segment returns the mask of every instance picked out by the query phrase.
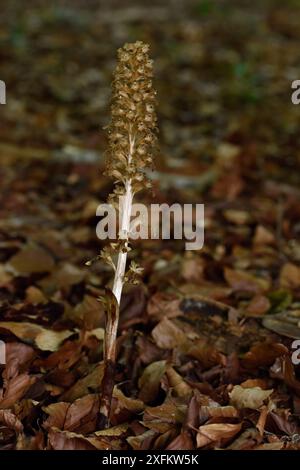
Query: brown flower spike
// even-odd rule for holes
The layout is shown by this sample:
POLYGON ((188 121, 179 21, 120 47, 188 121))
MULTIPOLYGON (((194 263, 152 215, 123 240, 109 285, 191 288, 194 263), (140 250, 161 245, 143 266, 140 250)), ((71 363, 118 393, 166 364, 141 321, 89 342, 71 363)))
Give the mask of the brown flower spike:
POLYGON ((104 358, 105 369, 102 384, 102 396, 100 412, 102 426, 108 426, 114 382, 114 374, 116 355, 116 342, 119 314, 119 307, 123 285, 126 280, 131 280, 142 270, 133 261, 126 274, 126 268, 127 254, 129 250, 130 225, 133 197, 139 191, 151 186, 144 169, 153 165, 153 153, 156 143, 157 121, 154 107, 156 94, 152 86, 153 69, 152 62, 148 56, 149 46, 139 41, 132 44, 125 44, 123 48, 118 50, 118 63, 114 74, 111 113, 112 117, 108 129, 109 146, 108 151, 107 172, 115 181, 115 188, 108 200, 121 210, 119 232, 117 241, 107 246, 100 255, 115 271, 112 294, 107 295, 107 317, 105 337, 104 358), (112 261, 117 255, 117 262, 112 261))

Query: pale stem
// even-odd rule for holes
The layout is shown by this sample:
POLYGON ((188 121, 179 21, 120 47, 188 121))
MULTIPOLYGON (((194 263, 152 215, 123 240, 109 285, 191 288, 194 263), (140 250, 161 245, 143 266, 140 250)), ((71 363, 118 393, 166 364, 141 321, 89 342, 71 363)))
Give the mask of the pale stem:
MULTIPOLYGON (((130 221, 132 205, 133 197, 132 189, 131 184, 131 180, 126 181, 126 188, 125 193, 122 199, 122 215, 121 230, 122 236, 126 237, 127 241, 126 242, 125 247, 127 247, 128 241, 128 234, 130 230, 130 221)), ((127 251, 118 253, 118 258, 114 280, 113 286, 112 290, 117 300, 118 304, 120 304, 121 295, 124 281, 124 277, 126 268, 127 255, 127 251)))
MULTIPOLYGON (((130 221, 132 209, 133 195, 131 180, 132 179, 128 179, 125 184, 125 193, 122 199, 122 203, 120 209, 122 211, 120 232, 122 238, 126 240, 125 249, 128 245, 128 238, 130 230, 130 221)), ((118 258, 114 280, 112 291, 116 298, 119 305, 120 305, 121 294, 124 282, 124 277, 126 269, 127 251, 118 253, 118 258)), ((132 135, 130 130, 129 135, 129 144, 128 165, 130 165, 132 158, 135 143, 135 139, 132 135)))

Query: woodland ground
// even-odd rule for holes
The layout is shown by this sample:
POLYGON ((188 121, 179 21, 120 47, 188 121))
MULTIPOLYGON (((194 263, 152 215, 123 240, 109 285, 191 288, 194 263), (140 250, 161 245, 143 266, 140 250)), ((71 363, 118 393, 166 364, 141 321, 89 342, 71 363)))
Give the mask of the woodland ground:
POLYGON ((291 81, 299 78, 300 5, 295 1, 223 1, 203 0, 135 2, 78 2, 55 2, 11 2, 0 12, 0 78, 7 83, 7 105, 1 106, 0 155, 0 337, 6 344, 7 366, 1 366, 0 417, 0 445, 2 449, 298 449, 300 445, 300 372, 291 362, 291 342, 300 336, 300 254, 299 124, 300 108, 291 104, 291 81), (98 254, 103 244, 97 239, 95 209, 111 190, 111 183, 103 174, 105 135, 101 128, 109 121, 110 84, 118 46, 138 39, 150 43, 155 65, 160 134, 160 146, 153 193, 142 196, 148 202, 204 202, 206 213, 205 246, 200 252, 185 252, 183 243, 176 241, 145 241, 135 243, 131 255, 145 268, 141 285, 124 290, 118 341, 118 365, 110 430, 101 430, 97 424, 101 380, 104 314, 102 305, 97 299, 111 280, 111 272, 100 261, 87 268, 84 263, 98 254))

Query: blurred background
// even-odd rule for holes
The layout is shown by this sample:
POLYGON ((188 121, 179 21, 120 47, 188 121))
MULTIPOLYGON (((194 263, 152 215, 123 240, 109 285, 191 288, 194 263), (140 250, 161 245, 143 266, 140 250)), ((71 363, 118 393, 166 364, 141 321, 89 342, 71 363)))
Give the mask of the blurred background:
POLYGON ((11 0, 1 7, 0 18, 1 64, 0 78, 7 83, 7 106, 1 106, 0 150, 2 159, 9 159, 11 153, 36 158, 80 159, 100 162, 105 148, 104 134, 101 129, 109 120, 110 83, 116 59, 116 49, 126 42, 141 40, 149 43, 155 64, 156 85, 159 101, 160 136, 162 164, 185 168, 213 163, 225 153, 243 152, 245 160, 259 156, 260 164, 269 161, 268 170, 271 174, 278 160, 284 161, 283 172, 292 170, 299 161, 299 109, 291 104, 291 81, 299 77, 300 3, 296 0, 281 1, 277 0, 197 0, 133 1, 69 0, 48 2, 40 0, 11 0))

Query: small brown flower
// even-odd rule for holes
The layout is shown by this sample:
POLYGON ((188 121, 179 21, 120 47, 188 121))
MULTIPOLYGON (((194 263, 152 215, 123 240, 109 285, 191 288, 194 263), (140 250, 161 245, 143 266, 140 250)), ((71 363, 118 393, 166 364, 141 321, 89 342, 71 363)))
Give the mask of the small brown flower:
POLYGON ((132 179, 132 188, 133 194, 140 190, 140 186, 134 183, 146 179, 145 177, 141 178, 140 173, 145 171, 153 157, 153 151, 156 145, 157 121, 155 110, 156 94, 152 87, 153 65, 148 56, 149 46, 138 41, 132 44, 126 44, 118 50, 118 65, 115 72, 112 88, 112 103, 111 110, 112 118, 108 128, 109 147, 108 152, 107 173, 119 182, 120 178, 116 176, 116 167, 123 176, 122 181, 132 179))

